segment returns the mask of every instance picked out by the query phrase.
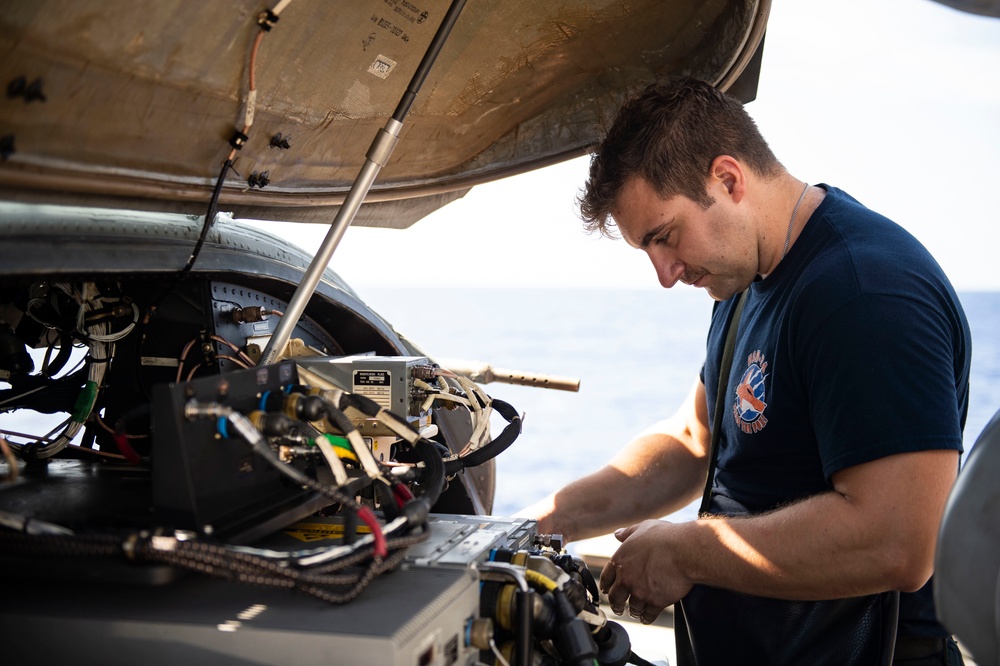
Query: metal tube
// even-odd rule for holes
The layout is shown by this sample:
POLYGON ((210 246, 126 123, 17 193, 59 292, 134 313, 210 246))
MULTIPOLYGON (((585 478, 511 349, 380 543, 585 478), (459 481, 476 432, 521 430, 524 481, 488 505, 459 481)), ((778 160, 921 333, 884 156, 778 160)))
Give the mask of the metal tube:
POLYGON ((458 18, 464 6, 466 0, 453 0, 434 37, 412 78, 407 90, 402 97, 392 117, 397 121, 402 122, 433 64, 458 18))
POLYGON ((367 191, 380 169, 379 165, 369 160, 363 166, 348 195, 347 199, 338 212, 326 236, 294 294, 261 356, 258 365, 268 365, 277 361, 291 337, 292 333, 321 279, 322 275, 343 235, 359 208, 367 191))
POLYGON ((340 241, 356 215, 364 199, 381 169, 388 161, 399 135, 403 119, 464 6, 466 0, 453 0, 399 104, 383 130, 378 132, 366 156, 366 161, 332 223, 329 231, 294 294, 261 356, 258 365, 268 365, 276 362, 287 344, 296 325, 320 281, 323 273, 340 241))

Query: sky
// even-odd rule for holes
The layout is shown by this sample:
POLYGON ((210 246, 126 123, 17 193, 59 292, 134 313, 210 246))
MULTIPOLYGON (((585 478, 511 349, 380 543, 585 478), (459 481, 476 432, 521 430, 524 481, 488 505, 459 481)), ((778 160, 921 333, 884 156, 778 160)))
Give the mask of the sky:
MULTIPOLYGON (((823 182, 840 187, 865 204, 901 224, 927 246, 960 291, 1000 291, 997 255, 1000 241, 1000 20, 963 13, 929 0, 838 0, 837 4, 815 0, 773 0, 757 98, 746 107, 779 159, 794 176, 812 183, 823 182)), ((453 267, 451 286, 494 287, 573 287, 660 288, 650 264, 643 254, 619 242, 583 233, 574 204, 587 173, 587 157, 481 186, 405 230, 348 228, 330 265, 361 293, 366 287, 427 287, 413 268, 418 256, 436 257, 453 267)), ((266 223, 264 227, 315 253, 326 233, 326 225, 266 223)))

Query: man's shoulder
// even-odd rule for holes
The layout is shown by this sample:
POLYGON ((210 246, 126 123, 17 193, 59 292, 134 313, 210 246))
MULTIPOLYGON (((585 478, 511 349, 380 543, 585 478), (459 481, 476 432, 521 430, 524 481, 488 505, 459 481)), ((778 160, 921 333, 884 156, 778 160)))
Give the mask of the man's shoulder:
POLYGON ((826 186, 827 195, 816 211, 815 219, 810 220, 830 234, 826 241, 832 244, 839 244, 856 256, 876 255, 891 259, 899 256, 914 255, 930 260, 931 254, 903 225, 868 207, 844 191, 831 186, 826 186))
POLYGON ((950 290, 950 284, 942 269, 927 249, 901 225, 864 205, 842 190, 826 185, 827 195, 809 223, 815 225, 811 238, 810 256, 801 268, 796 281, 799 296, 809 298, 852 298, 863 295, 912 296, 928 288, 950 290))

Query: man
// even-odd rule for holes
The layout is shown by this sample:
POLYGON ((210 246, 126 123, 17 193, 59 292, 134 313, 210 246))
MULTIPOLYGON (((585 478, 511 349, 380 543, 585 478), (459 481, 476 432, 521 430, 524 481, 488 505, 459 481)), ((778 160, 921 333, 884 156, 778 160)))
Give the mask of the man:
POLYGON ((682 664, 886 664, 891 647, 897 664, 962 663, 956 646, 935 618, 930 583, 937 532, 949 490, 957 474, 968 398, 970 343, 967 321, 950 283, 925 249, 904 230, 831 186, 803 184, 779 163, 740 104, 701 81, 682 79, 651 85, 625 103, 594 154, 580 210, 588 228, 611 235, 613 226, 630 245, 646 253, 666 289, 680 281, 705 289, 716 301, 703 371, 679 412, 632 440, 605 468, 572 483, 527 511, 539 519, 539 529, 576 540, 615 530, 621 544, 599 580, 614 612, 652 622, 665 607, 678 603, 686 614, 687 630, 677 637, 694 654, 679 656, 682 664), (723 392, 717 462, 707 514, 693 522, 674 524, 653 518, 678 510, 701 495, 708 473, 712 423, 728 325, 742 291, 748 291, 723 392), (896 629, 894 590, 899 590, 898 634, 896 629))

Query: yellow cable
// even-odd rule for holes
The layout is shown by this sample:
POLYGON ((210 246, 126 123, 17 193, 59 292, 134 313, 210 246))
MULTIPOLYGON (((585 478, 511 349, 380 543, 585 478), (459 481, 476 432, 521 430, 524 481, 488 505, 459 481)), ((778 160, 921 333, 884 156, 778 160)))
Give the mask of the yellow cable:
POLYGON ((556 582, 544 575, 533 570, 529 569, 524 572, 528 582, 534 586, 541 587, 547 591, 553 591, 559 588, 559 586, 556 582))
POLYGON ((359 463, 358 457, 351 451, 338 446, 333 447, 335 452, 339 458, 344 459, 350 460, 356 463, 359 463))

